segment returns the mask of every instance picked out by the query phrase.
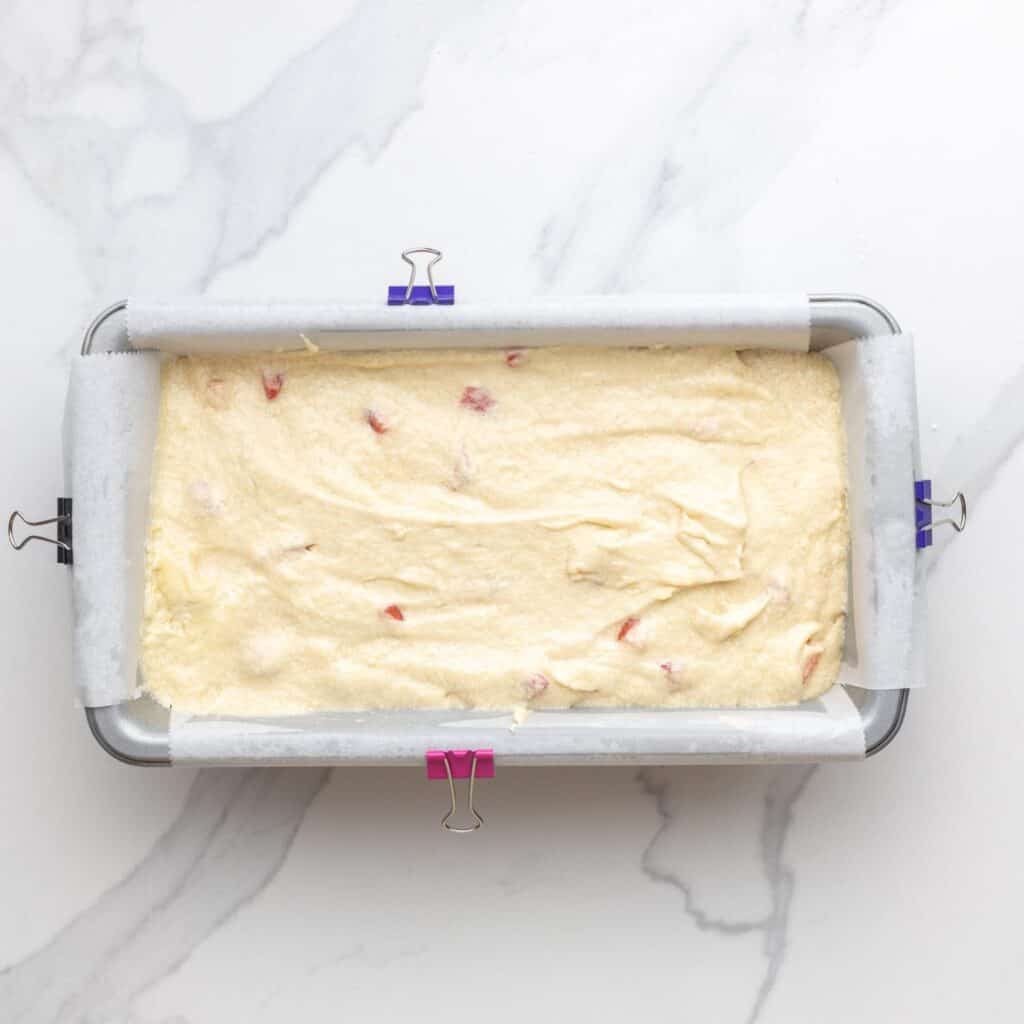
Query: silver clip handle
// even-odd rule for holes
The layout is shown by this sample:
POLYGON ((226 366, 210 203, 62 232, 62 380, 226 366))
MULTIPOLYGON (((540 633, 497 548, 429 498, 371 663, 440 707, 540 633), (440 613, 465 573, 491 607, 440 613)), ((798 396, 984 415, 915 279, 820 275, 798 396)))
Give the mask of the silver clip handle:
POLYGON ((467 807, 473 819, 473 824, 458 826, 449 823, 457 811, 458 807, 456 790, 450 764, 447 755, 443 757, 450 795, 450 808, 441 821, 441 827, 448 832, 463 834, 471 833, 479 829, 484 823, 483 817, 477 812, 474 802, 474 793, 477 763, 477 756, 474 752, 472 757, 468 785, 467 807))
POLYGON ((16 509, 9 518, 8 527, 8 539, 10 544, 16 551, 20 550, 31 541, 42 541, 56 546, 66 552, 70 552, 72 547, 63 540, 38 534, 29 534, 17 542, 15 538, 15 522, 20 519, 23 524, 30 527, 37 527, 68 522, 71 518, 70 514, 64 514, 38 521, 29 520, 16 509))
POLYGON ((967 524, 967 505, 965 495, 958 491, 950 501, 939 501, 932 499, 919 499, 919 503, 935 508, 947 508, 959 505, 959 516, 955 519, 951 517, 946 517, 942 519, 934 519, 931 523, 922 528, 929 531, 940 525, 951 524, 958 533, 963 531, 967 524))
POLYGON ((441 251, 430 247, 420 247, 406 250, 401 253, 401 257, 411 268, 410 278, 405 293, 405 301, 408 302, 412 295, 413 289, 417 274, 416 262, 410 257, 419 254, 428 254, 433 256, 426 268, 428 283, 432 298, 435 302, 439 301, 432 273, 432 267, 443 258, 441 251))

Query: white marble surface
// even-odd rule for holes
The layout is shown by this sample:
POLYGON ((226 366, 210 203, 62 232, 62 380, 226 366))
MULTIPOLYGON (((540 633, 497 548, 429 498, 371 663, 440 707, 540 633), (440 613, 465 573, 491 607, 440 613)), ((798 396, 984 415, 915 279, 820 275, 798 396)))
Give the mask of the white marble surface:
POLYGON ((468 1013, 494 1021, 636 1015, 721 1022, 1017 1020, 1024 835, 1015 781, 1024 766, 1018 588, 1024 553, 1011 525, 1024 498, 1024 337, 1012 304, 1019 293, 1024 124, 1010 98, 1024 90, 1024 15, 1015 0, 779 0, 611 3, 271 2, 5 0, 0 9, 0 338, 3 508, 47 509, 59 485, 59 420, 67 361, 90 314, 125 293, 199 290, 216 297, 379 299, 405 245, 429 243, 446 250, 445 275, 466 296, 688 289, 857 290, 879 298, 916 334, 924 463, 942 491, 963 486, 973 504, 970 531, 933 555, 930 688, 914 697, 902 736, 867 764, 716 770, 506 770, 480 790, 489 826, 469 841, 443 836, 435 826, 444 794, 412 771, 145 771, 117 765, 97 749, 70 697, 66 610, 49 550, 3 551, 0 618, 6 665, 0 739, 0 1020, 131 1024, 428 1019, 468 1013))

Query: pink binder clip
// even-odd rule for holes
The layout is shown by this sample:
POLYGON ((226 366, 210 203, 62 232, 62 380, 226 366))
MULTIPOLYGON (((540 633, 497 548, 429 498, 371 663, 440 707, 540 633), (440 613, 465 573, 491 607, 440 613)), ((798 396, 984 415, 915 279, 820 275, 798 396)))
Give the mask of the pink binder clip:
POLYGON ((494 778, 495 772, 493 749, 480 750, 431 750, 426 753, 427 778, 433 780, 448 779, 450 795, 450 808, 441 821, 441 826, 447 831, 458 833, 470 833, 480 828, 484 820, 474 807, 474 790, 476 778, 494 778), (469 779, 467 804, 474 824, 463 826, 448 824, 457 811, 457 798, 454 779, 469 779))

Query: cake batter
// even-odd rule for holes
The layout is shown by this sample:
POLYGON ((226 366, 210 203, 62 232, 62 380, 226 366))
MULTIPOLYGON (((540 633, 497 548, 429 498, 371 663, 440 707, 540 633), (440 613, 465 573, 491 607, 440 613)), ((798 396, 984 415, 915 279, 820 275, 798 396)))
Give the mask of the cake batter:
POLYGON ((549 708, 573 706, 753 706, 791 703, 818 695, 834 683, 841 656, 847 583, 845 460, 836 372, 821 355, 757 350, 552 348, 531 350, 297 354, 174 359, 164 366, 160 430, 154 467, 143 643, 144 687, 158 700, 185 712, 254 715, 348 708, 549 708))

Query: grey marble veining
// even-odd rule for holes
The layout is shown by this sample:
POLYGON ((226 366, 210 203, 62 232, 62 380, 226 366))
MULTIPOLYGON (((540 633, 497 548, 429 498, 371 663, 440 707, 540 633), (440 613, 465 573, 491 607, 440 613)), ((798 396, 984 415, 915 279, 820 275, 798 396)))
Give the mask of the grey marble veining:
POLYGON ((725 3, 385 3, 163 5, 142 0, 36 0, 0 8, 0 276, 5 296, 0 348, 8 505, 47 500, 58 486, 60 390, 53 377, 94 310, 129 293, 374 300, 401 268, 396 253, 410 244, 438 244, 460 292, 488 300, 538 292, 825 289, 876 294, 916 336, 925 467, 939 492, 966 491, 973 521, 963 537, 941 536, 930 557, 930 688, 914 695, 903 736, 869 764, 759 768, 503 772, 480 790, 487 829, 461 842, 436 829, 446 794, 408 772, 220 771, 154 776, 108 763, 86 733, 53 642, 63 618, 48 560, 6 552, 0 614, 11 673, 1 723, 6 831, 0 838, 0 1021, 107 1024, 212 1024, 227 1020, 448 1019, 454 1004, 501 1022, 541 1015, 776 1022, 863 1020, 864 1001, 850 997, 852 964, 894 1020, 1011 1019, 1024 839, 1011 782, 1024 767, 1015 611, 1022 547, 994 524, 1020 501, 1024 357, 1007 296, 1016 286, 1024 139, 1009 98, 1021 91, 1024 14, 1009 0, 970 7, 952 0, 741 0, 725 3))
POLYGON ((684 804, 674 807, 669 798, 670 783, 657 780, 656 773, 644 769, 636 776, 643 791, 654 799, 661 824, 642 854, 642 870, 652 881, 669 885, 681 894, 684 911, 701 931, 727 936, 757 932, 763 935, 764 977, 753 996, 748 1023, 757 1021, 774 985, 785 956, 790 904, 794 885, 793 870, 783 859, 785 838, 792 819, 794 806, 815 770, 814 766, 795 765, 764 769, 751 776, 752 787, 759 790, 763 787, 763 807, 758 835, 760 865, 770 894, 768 911, 753 918, 717 916, 703 908, 690 882, 678 874, 672 858, 662 862, 658 850, 659 844, 668 831, 678 831, 684 835, 688 827, 684 804))
POLYGON ((42 949, 0 972, 0 1003, 9 1022, 71 1022, 119 1019, 141 992, 176 968, 204 938, 238 911, 268 883, 282 863, 308 806, 326 782, 328 771, 319 769, 261 770, 208 769, 199 773, 181 813, 130 875, 75 918, 42 949))

